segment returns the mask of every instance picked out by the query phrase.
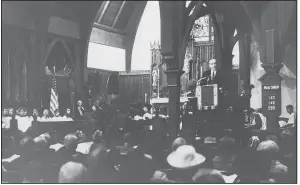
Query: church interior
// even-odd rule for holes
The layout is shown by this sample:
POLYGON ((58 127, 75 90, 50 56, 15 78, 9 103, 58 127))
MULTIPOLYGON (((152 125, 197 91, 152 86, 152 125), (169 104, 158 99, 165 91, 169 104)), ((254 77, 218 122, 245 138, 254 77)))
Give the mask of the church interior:
MULTIPOLYGON (((157 9, 159 37, 156 41, 145 37, 151 32, 150 27, 139 37, 139 27, 150 1, 2 1, 2 8, 2 148, 2 182, 11 183, 233 183, 296 183, 297 175, 297 126, 297 52, 297 5, 296 1, 156 1, 157 9), (144 40, 145 51, 135 50, 138 37, 144 40)), ((151 24, 151 18, 144 24, 151 24)))

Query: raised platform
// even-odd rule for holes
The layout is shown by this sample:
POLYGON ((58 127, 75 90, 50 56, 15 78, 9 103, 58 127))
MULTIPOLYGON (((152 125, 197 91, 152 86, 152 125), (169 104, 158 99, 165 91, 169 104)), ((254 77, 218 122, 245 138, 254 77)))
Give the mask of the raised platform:
MULTIPOLYGON (((151 105, 156 104, 168 104, 169 102, 169 98, 153 98, 151 99, 150 100, 150 104, 153 104, 151 105)), ((188 101, 188 97, 180 97, 180 103, 182 103, 182 104, 188 101)))

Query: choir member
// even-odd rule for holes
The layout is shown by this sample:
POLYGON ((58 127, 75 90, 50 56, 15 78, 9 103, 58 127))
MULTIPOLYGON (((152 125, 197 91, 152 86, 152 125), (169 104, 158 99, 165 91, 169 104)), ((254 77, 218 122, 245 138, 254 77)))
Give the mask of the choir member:
POLYGON ((2 128, 7 129, 11 126, 10 125, 11 116, 9 116, 9 109, 5 108, 4 109, 2 115, 2 128))
POLYGON ((48 109, 44 109, 43 114, 40 121, 48 121, 50 117, 49 114, 49 110, 48 109))
POLYGON ((58 109, 57 108, 54 112, 54 117, 51 119, 54 121, 62 121, 62 116, 61 118, 60 113, 58 109))
POLYGON ((77 103, 77 107, 75 111, 75 117, 76 119, 83 120, 84 119, 84 115, 85 111, 84 113, 85 110, 83 106, 82 107, 82 102, 80 99, 77 103))
POLYGON ((71 116, 71 109, 70 108, 66 108, 66 111, 64 116, 63 117, 64 120, 69 121, 73 121, 72 117, 71 116))
POLYGON ((39 121, 40 119, 37 109, 34 108, 32 114, 32 121, 39 121))

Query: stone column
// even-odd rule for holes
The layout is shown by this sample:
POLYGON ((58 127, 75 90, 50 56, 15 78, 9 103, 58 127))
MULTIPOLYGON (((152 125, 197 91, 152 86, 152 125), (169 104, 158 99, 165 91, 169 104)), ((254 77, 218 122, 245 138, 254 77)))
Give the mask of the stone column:
POLYGON ((181 69, 183 65, 185 52, 183 46, 183 36, 184 32, 183 23, 183 13, 185 5, 185 2, 181 1, 176 2, 168 1, 160 1, 161 17, 161 54, 163 57, 163 62, 167 65, 165 73, 166 73, 169 93, 169 124, 170 126, 169 131, 172 138, 176 137, 176 131, 179 125, 180 121, 180 77, 183 73, 181 69))
MULTIPOLYGON (((240 59, 239 69, 240 79, 241 84, 240 89, 241 91, 238 93, 242 93, 242 89, 243 91, 245 87, 246 88, 250 86, 250 80, 251 54, 250 44, 251 42, 251 35, 249 34, 247 34, 243 37, 244 38, 239 40, 240 59)), ((249 108, 250 106, 250 96, 245 103, 247 104, 246 107, 249 108)))
POLYGON ((229 92, 230 95, 231 93, 232 87, 231 87, 233 82, 231 82, 232 76, 232 60, 234 56, 233 54, 232 56, 231 40, 235 30, 231 25, 230 20, 225 16, 224 15, 224 20, 221 25, 223 34, 222 33, 223 41, 221 51, 222 59, 221 57, 222 65, 221 64, 223 73, 224 71, 225 77, 225 82, 228 82, 223 85, 227 86, 225 87, 229 92))
POLYGON ((280 69, 284 66, 280 63, 265 63, 267 64, 262 64, 262 66, 266 72, 259 80, 261 81, 262 85, 262 109, 267 119, 267 130, 270 132, 277 132, 279 127, 278 120, 279 115, 280 117, 281 111, 281 80, 283 79, 279 74, 280 69))
POLYGON ((172 53, 162 53, 163 58, 164 62, 166 62, 167 66, 167 70, 165 72, 167 76, 168 87, 169 95, 169 106, 168 104, 169 112, 169 118, 170 116, 169 125, 170 123, 169 131, 171 135, 175 137, 180 123, 180 87, 181 89, 180 83, 180 79, 181 75, 185 72, 178 68, 178 62, 176 61, 174 56, 172 56, 172 53))

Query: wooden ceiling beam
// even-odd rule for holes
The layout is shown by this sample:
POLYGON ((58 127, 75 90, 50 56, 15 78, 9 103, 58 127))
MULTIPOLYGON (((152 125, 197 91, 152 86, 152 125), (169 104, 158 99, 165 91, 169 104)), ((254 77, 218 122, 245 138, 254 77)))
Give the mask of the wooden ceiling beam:
POLYGON ((97 23, 100 23, 106 11, 109 4, 109 1, 105 1, 105 3, 103 3, 103 9, 101 5, 100 12, 101 12, 99 17, 97 21, 97 23))
POLYGON ((124 35, 128 32, 125 30, 121 30, 111 27, 97 23, 94 23, 94 27, 102 30, 110 32, 115 33, 122 35, 124 35))
POLYGON ((121 7, 120 7, 118 12, 113 22, 112 27, 114 28, 116 23, 119 18, 119 16, 120 16, 126 2, 127 1, 123 1, 121 7))

